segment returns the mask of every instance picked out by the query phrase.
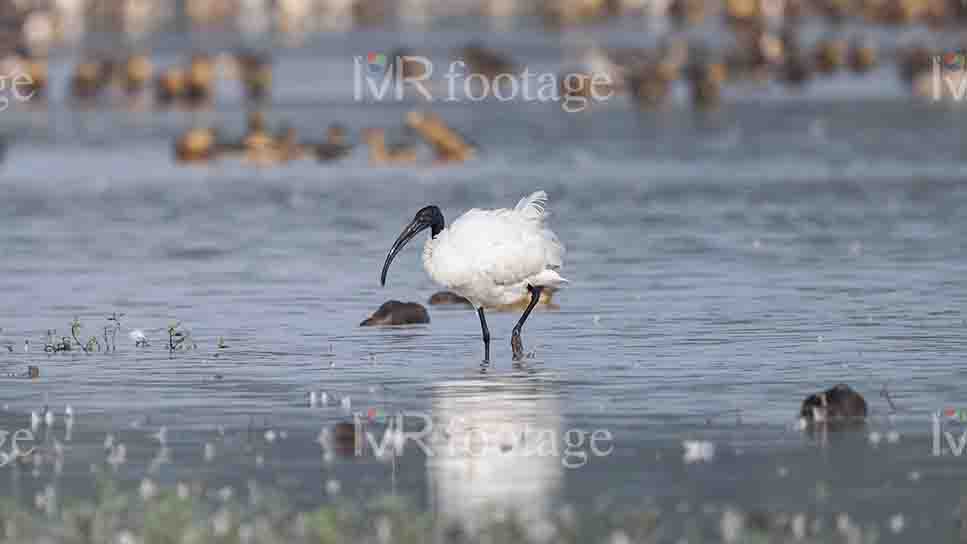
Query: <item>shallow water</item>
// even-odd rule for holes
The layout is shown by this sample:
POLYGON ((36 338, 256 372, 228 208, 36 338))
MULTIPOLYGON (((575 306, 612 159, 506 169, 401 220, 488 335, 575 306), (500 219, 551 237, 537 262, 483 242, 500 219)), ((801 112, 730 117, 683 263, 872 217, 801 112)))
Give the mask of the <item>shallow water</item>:
MULTIPOLYGON (((720 112, 699 115, 680 105, 655 113, 638 113, 620 98, 587 114, 567 115, 557 105, 517 104, 440 105, 436 111, 481 146, 481 159, 462 166, 368 167, 363 149, 333 167, 306 162, 263 171, 229 163, 208 167, 178 167, 169 160, 169 139, 189 122, 189 114, 69 113, 55 102, 50 113, 5 111, 16 138, 0 173, 0 328, 0 340, 16 349, 1 356, 8 373, 39 365, 41 380, 0 380, 0 430, 30 428, 30 412, 71 405, 77 414, 69 442, 61 419, 37 438, 67 444, 64 470, 6 467, 11 493, 26 502, 50 481, 66 496, 88 493, 91 465, 104 462, 106 434, 127 446, 127 462, 112 470, 134 485, 147 473, 166 483, 190 479, 242 489, 249 478, 278 485, 297 505, 399 492, 434 513, 473 525, 496 504, 538 521, 563 503, 597 511, 651 503, 681 522, 661 538, 673 541, 693 524, 715 536, 721 508, 807 514, 832 527, 838 512, 901 542, 920 532, 940 542, 955 537, 965 464, 941 441, 943 455, 935 456, 931 413, 962 406, 967 264, 961 239, 967 223, 962 111, 912 104, 884 69, 869 82, 843 77, 792 97, 774 90, 737 98, 720 112), (561 309, 534 313, 524 330, 527 364, 513 367, 508 343, 516 314, 490 314, 494 365, 482 375, 478 319, 469 310, 432 308, 429 326, 363 329, 357 324, 387 299, 424 302, 435 290, 411 247, 396 259, 386 288, 377 283, 383 257, 400 229, 423 204, 436 203, 449 220, 471 207, 504 207, 539 187, 550 194, 551 225, 568 249, 563 273, 572 283, 555 298, 561 309), (418 431, 423 414, 448 433, 426 453, 410 442, 400 458, 326 456, 317 440, 320 430, 370 414, 407 413, 407 430, 418 431), (823 436, 799 431, 796 416, 804 396, 843 381, 865 394, 873 413, 867 428, 823 436), (101 334, 111 312, 124 312, 117 353, 45 355, 42 348, 48 328, 67 335, 75 315, 83 322, 82 337, 101 334), (176 320, 189 330, 198 349, 168 353, 166 327, 176 320), (609 432, 615 449, 598 457, 569 430, 609 432), (685 463, 683 441, 711 442, 715 454, 703 462, 685 463), (497 448, 473 455, 452 445, 496 435, 497 448), (166 428, 171 461, 152 471, 160 427, 166 428), (151 347, 135 348, 127 332, 144 329, 151 347), (328 406, 308 407, 308 392, 326 392, 328 406), (544 440, 552 454, 529 455, 526 448, 544 440)), ((318 138, 329 121, 396 128, 413 104, 352 103, 349 54, 416 37, 369 33, 334 51, 320 46, 279 55, 277 101, 271 116, 318 138)), ((240 106, 228 91, 212 118, 238 132, 243 121, 240 106)), ((556 44, 522 36, 538 66, 560 57, 556 44)), ((428 41, 442 53, 465 36, 444 34, 428 41)))

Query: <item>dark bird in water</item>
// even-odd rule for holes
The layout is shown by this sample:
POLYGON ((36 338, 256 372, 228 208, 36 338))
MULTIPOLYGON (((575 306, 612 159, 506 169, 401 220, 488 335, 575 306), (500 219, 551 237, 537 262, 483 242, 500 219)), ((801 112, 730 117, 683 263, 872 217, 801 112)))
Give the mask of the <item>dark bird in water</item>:
POLYGON ((844 38, 833 37, 821 39, 816 47, 815 56, 815 66, 818 72, 824 75, 832 75, 845 66, 848 59, 848 45, 844 38))
POLYGON ((448 291, 439 291, 431 296, 428 301, 428 305, 454 305, 472 307, 472 303, 467 299, 455 293, 448 291))
POLYGON ((38 100, 42 100, 46 97, 48 82, 48 63, 46 59, 42 58, 27 58, 23 64, 25 71, 29 77, 25 92, 33 99, 38 100))
POLYGON ((811 395, 803 401, 800 416, 810 423, 838 423, 861 422, 867 417, 867 403, 861 395, 845 384, 839 384, 823 392, 811 395))
POLYGON ((170 107, 175 105, 184 96, 186 81, 185 72, 179 67, 168 67, 161 71, 156 80, 155 95, 157 104, 162 107, 170 107))
POLYGON ((693 103, 699 108, 714 108, 720 104, 722 87, 727 77, 726 65, 719 62, 708 62, 695 65, 690 71, 690 84, 693 103))
POLYGON ((430 318, 426 308, 419 304, 414 302, 403 303, 403 302, 392 300, 381 305, 379 309, 370 317, 360 323, 360 326, 398 325, 417 324, 425 324, 430 322, 430 318))
POLYGON ((353 423, 345 422, 340 422, 333 426, 332 432, 333 446, 338 454, 345 457, 350 457, 354 455, 360 439, 356 427, 353 423))
POLYGON ((417 157, 416 149, 414 146, 405 144, 387 144, 385 140, 385 130, 381 128, 369 128, 363 130, 362 134, 363 138, 369 149, 369 160, 371 164, 407 163, 416 161, 417 157))
POLYGON ((74 99, 82 101, 93 101, 107 85, 112 69, 109 63, 97 60, 87 60, 79 63, 75 68, 70 81, 71 94, 74 99))
POLYGON ((316 156, 319 161, 331 161, 343 158, 348 154, 352 147, 347 140, 345 127, 337 123, 333 123, 328 127, 325 142, 315 146, 315 152, 316 156))
POLYGON ((459 51, 459 55, 466 63, 471 74, 480 74, 493 82, 499 74, 518 74, 517 64, 508 56, 486 47, 480 42, 471 42, 459 51))
POLYGON ((402 47, 393 51, 390 55, 388 61, 391 63, 389 69, 394 70, 394 75, 397 79, 420 78, 426 75, 427 66, 418 60, 408 59, 405 57, 413 57, 414 53, 407 48, 402 47), (399 73, 395 73, 398 66, 400 68, 399 73))
POLYGON ((192 128, 177 138, 174 147, 174 154, 176 161, 184 163, 202 163, 211 161, 216 158, 217 148, 216 133, 210 128, 192 128))
POLYGON ((253 51, 243 51, 236 56, 236 60, 239 70, 239 76, 244 86, 247 99, 258 104, 267 101, 271 93, 272 81, 272 68, 271 61, 267 55, 253 51))
POLYGON ((876 67, 878 61, 876 44, 870 37, 864 37, 860 38, 855 38, 851 44, 849 54, 849 64, 852 71, 857 74, 864 74, 876 67))
POLYGON ((211 104, 213 97, 213 90, 216 74, 216 68, 213 58, 206 54, 196 54, 191 57, 185 80, 184 98, 188 105, 193 108, 206 107, 211 104))
POLYGON ((148 87, 153 75, 153 66, 149 58, 145 55, 139 55, 129 56, 124 62, 122 86, 126 95, 131 98, 138 96, 148 87))

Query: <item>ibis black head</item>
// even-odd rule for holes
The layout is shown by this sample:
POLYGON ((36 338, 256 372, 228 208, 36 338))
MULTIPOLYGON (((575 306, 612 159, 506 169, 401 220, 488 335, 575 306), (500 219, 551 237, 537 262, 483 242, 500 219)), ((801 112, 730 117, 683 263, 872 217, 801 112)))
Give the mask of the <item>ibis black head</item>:
POLYGON ((442 213, 438 207, 434 205, 430 205, 425 207, 418 211, 414 218, 402 232, 396 240, 387 256, 383 266, 380 280, 382 285, 385 285, 386 277, 391 262, 407 243, 420 232, 430 227, 433 238, 436 236, 445 228, 445 222, 442 213))

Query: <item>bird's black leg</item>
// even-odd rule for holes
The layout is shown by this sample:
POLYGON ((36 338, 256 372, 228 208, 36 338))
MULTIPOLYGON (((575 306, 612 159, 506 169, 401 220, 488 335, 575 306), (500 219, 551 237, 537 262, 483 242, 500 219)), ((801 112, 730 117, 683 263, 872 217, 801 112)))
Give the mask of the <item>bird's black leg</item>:
POLYGON ((531 300, 518 322, 514 327, 511 340, 511 345, 513 353, 513 360, 518 361, 523 359, 523 348, 520 333, 523 325, 533 309, 538 302, 543 288, 539 286, 535 287, 528 285, 527 288, 531 296, 531 300))
POLYGON ((483 307, 478 308, 478 313, 482 330, 482 337, 485 349, 484 363, 489 363, 490 345, 490 335, 485 316, 483 307))

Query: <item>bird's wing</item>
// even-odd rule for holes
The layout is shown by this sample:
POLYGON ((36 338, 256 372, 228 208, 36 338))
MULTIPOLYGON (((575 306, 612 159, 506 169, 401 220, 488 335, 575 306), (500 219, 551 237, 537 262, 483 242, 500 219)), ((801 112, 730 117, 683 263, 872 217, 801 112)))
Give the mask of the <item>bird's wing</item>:
POLYGON ((452 262, 466 263, 463 276, 476 276, 498 285, 515 285, 535 276, 547 269, 559 269, 562 263, 564 249, 554 233, 542 224, 545 213, 546 193, 539 191, 526 198, 522 199, 514 209, 483 210, 473 209, 458 218, 449 229, 447 242, 448 250, 459 252, 460 256, 452 262))

